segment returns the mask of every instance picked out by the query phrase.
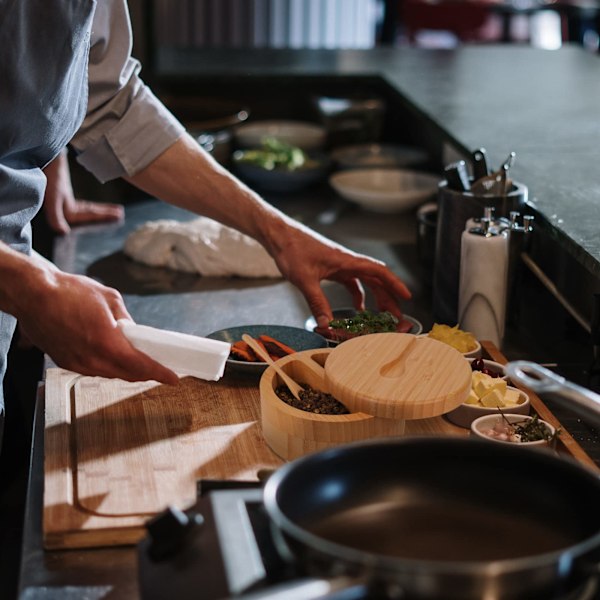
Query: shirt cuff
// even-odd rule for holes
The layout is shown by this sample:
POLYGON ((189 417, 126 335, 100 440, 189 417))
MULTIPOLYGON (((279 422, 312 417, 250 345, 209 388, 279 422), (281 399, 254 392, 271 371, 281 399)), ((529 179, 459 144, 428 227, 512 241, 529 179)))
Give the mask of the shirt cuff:
POLYGON ((140 95, 112 128, 77 156, 77 161, 92 173, 102 183, 127 175, 132 176, 146 167, 180 138, 185 131, 184 127, 156 97, 146 87, 141 90, 140 95))

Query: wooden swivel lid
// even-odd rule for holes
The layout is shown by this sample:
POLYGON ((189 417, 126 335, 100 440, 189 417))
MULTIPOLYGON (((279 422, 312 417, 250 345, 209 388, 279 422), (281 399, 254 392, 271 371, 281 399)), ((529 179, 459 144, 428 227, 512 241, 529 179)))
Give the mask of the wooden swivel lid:
POLYGON ((339 345, 329 355, 325 364, 325 375, 326 389, 353 412, 361 412, 378 417, 400 419, 416 419, 432 417, 445 413, 457 407, 467 398, 471 384, 471 367, 460 352, 447 344, 424 336, 396 333, 379 333, 354 338, 339 345))

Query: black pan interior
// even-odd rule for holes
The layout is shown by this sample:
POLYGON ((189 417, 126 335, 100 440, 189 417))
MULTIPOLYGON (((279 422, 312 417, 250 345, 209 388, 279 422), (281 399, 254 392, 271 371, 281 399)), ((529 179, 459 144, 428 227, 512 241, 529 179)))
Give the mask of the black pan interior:
POLYGON ((313 456, 294 465, 278 484, 276 497, 279 510, 296 525, 327 540, 368 553, 403 559, 455 561, 486 561, 531 556, 564 549, 591 537, 600 530, 600 484, 598 478, 578 465, 556 457, 549 452, 500 445, 472 440, 407 439, 402 441, 353 445, 313 456))

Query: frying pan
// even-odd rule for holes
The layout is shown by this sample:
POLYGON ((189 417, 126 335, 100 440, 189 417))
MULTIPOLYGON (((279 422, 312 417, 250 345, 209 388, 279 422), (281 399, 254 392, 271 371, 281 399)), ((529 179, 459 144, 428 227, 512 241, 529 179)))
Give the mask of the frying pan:
MULTIPOLYGON (((427 438, 421 437, 349 444, 303 457, 276 470, 265 486, 264 503, 271 520, 274 537, 282 554, 305 568, 308 587, 318 580, 339 582, 339 576, 348 576, 348 597, 443 599, 527 600, 577 597, 582 586, 595 585, 600 559, 600 479, 597 474, 568 458, 560 458, 546 450, 535 450, 465 438, 427 438)), ((325 596, 306 587, 296 598, 343 597, 343 590, 325 596)), ((597 421, 600 409, 594 408, 597 421)))

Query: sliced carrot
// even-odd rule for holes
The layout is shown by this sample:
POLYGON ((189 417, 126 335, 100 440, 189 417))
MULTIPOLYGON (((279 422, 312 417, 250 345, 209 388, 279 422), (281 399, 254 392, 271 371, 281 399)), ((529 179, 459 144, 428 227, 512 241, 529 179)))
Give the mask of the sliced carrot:
POLYGON ((259 360, 254 352, 246 342, 240 340, 232 344, 230 351, 233 356, 237 359, 249 362, 256 362, 259 360))
POLYGON ((258 337, 259 342, 262 342, 262 344, 270 355, 279 358, 292 354, 296 352, 295 350, 272 337, 263 334, 258 337))

